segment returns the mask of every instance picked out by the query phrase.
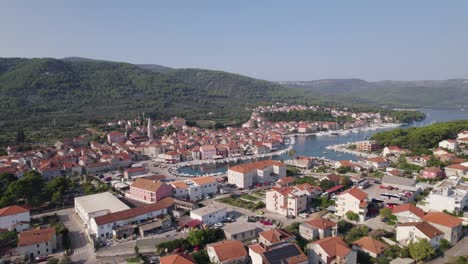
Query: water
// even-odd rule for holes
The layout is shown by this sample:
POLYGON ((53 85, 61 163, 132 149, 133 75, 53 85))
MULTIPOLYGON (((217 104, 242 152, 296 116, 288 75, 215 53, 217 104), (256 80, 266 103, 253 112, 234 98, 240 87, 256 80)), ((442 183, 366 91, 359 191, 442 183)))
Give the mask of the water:
MULTIPOLYGON (((326 149, 327 146, 365 140, 371 137, 375 133, 395 128, 383 128, 378 130, 364 131, 357 133, 350 133, 346 135, 331 136, 315 136, 297 137, 294 149, 298 155, 307 156, 316 156, 334 160, 355 160, 359 159, 355 155, 331 151, 326 149)), ((415 126, 419 127, 429 125, 438 122, 445 122, 455 120, 468 119, 468 112, 462 111, 458 108, 426 108, 418 110, 426 114, 426 118, 422 121, 409 124, 401 127, 404 128, 415 126)), ((219 165, 212 164, 208 165, 185 167, 180 169, 181 172, 193 175, 197 175, 218 172, 225 172, 227 169, 227 164, 221 164, 219 165)), ((286 155, 283 155, 273 158, 279 160, 285 160, 290 158, 286 155)))

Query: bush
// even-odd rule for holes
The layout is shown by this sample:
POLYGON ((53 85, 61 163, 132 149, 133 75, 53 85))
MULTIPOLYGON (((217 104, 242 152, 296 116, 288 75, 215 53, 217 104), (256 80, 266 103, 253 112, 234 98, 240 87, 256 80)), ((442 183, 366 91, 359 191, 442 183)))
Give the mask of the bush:
POLYGON ((441 239, 439 243, 439 249, 443 252, 451 247, 451 246, 449 241, 445 239, 441 239))
POLYGON ((210 264, 209 256, 208 255, 206 250, 202 250, 198 252, 195 252, 191 254, 194 259, 196 263, 201 264, 210 264))
POLYGON ((351 220, 352 221, 358 221, 359 219, 359 215, 351 211, 348 211, 346 214, 347 219, 351 220))

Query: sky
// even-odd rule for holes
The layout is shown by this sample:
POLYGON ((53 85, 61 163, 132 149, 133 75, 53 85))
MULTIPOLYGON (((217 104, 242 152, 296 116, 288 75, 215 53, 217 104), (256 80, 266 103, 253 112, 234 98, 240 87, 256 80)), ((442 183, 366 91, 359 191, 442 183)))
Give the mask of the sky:
POLYGON ((131 1, 109 0, 43 1, 0 0, 0 57, 48 57, 59 58, 75 56, 143 64, 157 64, 178 68, 200 68, 222 70, 274 81, 293 81, 332 78, 359 78, 372 81, 379 80, 407 80, 468 78, 468 1, 463 0, 439 1, 425 0, 357 1, 299 1, 207 0, 131 1))

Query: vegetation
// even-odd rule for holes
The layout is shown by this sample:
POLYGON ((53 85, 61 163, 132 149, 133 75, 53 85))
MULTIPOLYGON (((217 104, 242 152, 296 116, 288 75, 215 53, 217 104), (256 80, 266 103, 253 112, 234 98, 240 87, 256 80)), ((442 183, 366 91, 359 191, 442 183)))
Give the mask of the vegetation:
POLYGON ((454 121, 442 123, 437 123, 429 126, 421 127, 415 127, 404 129, 399 128, 389 131, 382 132, 374 134, 371 139, 375 140, 380 144, 384 146, 396 145, 400 147, 409 149, 416 153, 428 153, 428 149, 437 147, 439 142, 445 139, 455 138, 459 132, 468 129, 468 120, 460 120, 458 121, 454 121))
POLYGON ((200 250, 202 251, 195 252, 190 255, 194 258, 194 259, 196 263, 201 264, 208 264, 212 263, 210 262, 208 254, 206 250, 200 250))
POLYGON ((212 229, 211 228, 207 229, 199 230, 197 229, 189 231, 188 237, 185 239, 177 239, 170 241, 163 242, 157 245, 157 249, 161 252, 166 251, 171 252, 178 248, 181 248, 185 250, 191 250, 193 247, 198 246, 203 247, 207 244, 211 243, 216 242, 224 238, 224 232, 220 229, 212 229))
POLYGON ((306 248, 306 247, 309 242, 309 241, 305 239, 300 235, 299 230, 300 222, 295 222, 285 227, 285 230, 295 235, 295 242, 302 250, 307 251, 306 248))
POLYGON ((17 246, 18 238, 18 236, 16 232, 14 231, 6 231, 1 233, 0 234, 0 248, 13 248, 17 246))
POLYGON ((353 186, 353 184, 352 180, 348 177, 342 177, 341 181, 340 182, 341 185, 344 186, 345 189, 347 189, 353 186))
POLYGON ((332 116, 331 111, 316 110, 318 111, 310 110, 293 110, 295 111, 283 112, 266 112, 261 114, 270 121, 274 122, 287 121, 309 121, 313 122, 318 121, 334 121, 339 122, 346 121, 350 121, 352 120, 351 116, 342 116, 336 117, 332 116))
POLYGON ((338 233, 343 235, 349 232, 355 225, 345 220, 341 220, 337 222, 338 229, 338 233))
POLYGON ((346 214, 346 218, 352 221, 357 221, 359 220, 359 216, 358 214, 351 211, 348 211, 346 214))
POLYGON ((439 249, 443 252, 450 248, 451 247, 450 243, 446 238, 445 240, 444 238, 440 240, 439 243, 439 249))
POLYGON ((266 206, 264 202, 260 201, 255 203, 253 202, 249 202, 242 199, 237 199, 239 198, 235 195, 231 195, 231 197, 227 197, 218 199, 217 201, 241 208, 245 208, 253 211, 256 210, 264 208, 266 206))
POLYGON ((356 226, 358 227, 354 227, 347 232, 344 237, 344 241, 349 244, 363 237, 368 235, 369 229, 367 226, 356 226))
POLYGON ((333 181, 326 179, 324 179, 319 182, 319 185, 324 191, 331 188, 335 185, 333 181))
POLYGON ((435 251, 427 239, 422 239, 417 242, 411 242, 408 247, 409 249, 410 256, 414 259, 418 261, 423 261, 428 259, 435 255, 435 251))
POLYGON ((317 185, 318 182, 316 178, 305 176, 303 177, 301 177, 295 178, 294 183, 294 185, 298 185, 306 183, 313 185, 317 185))

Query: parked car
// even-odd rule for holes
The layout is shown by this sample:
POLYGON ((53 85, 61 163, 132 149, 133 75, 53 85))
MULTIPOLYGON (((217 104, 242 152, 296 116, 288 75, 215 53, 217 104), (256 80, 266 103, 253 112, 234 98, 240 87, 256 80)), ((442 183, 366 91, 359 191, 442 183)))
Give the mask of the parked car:
POLYGON ((41 256, 37 256, 35 259, 36 262, 40 262, 47 261, 48 257, 48 256, 43 255, 41 256))
POLYGON ((267 220, 260 220, 260 223, 267 226, 273 225, 271 224, 273 223, 267 220))
POLYGON ((286 218, 289 219, 294 219, 297 218, 293 215, 287 215, 286 218))
POLYGON ((297 215, 304 219, 306 219, 309 215, 306 213, 301 213, 297 215))
POLYGON ((216 223, 212 226, 215 228, 222 228, 223 226, 223 224, 221 223, 216 223))

